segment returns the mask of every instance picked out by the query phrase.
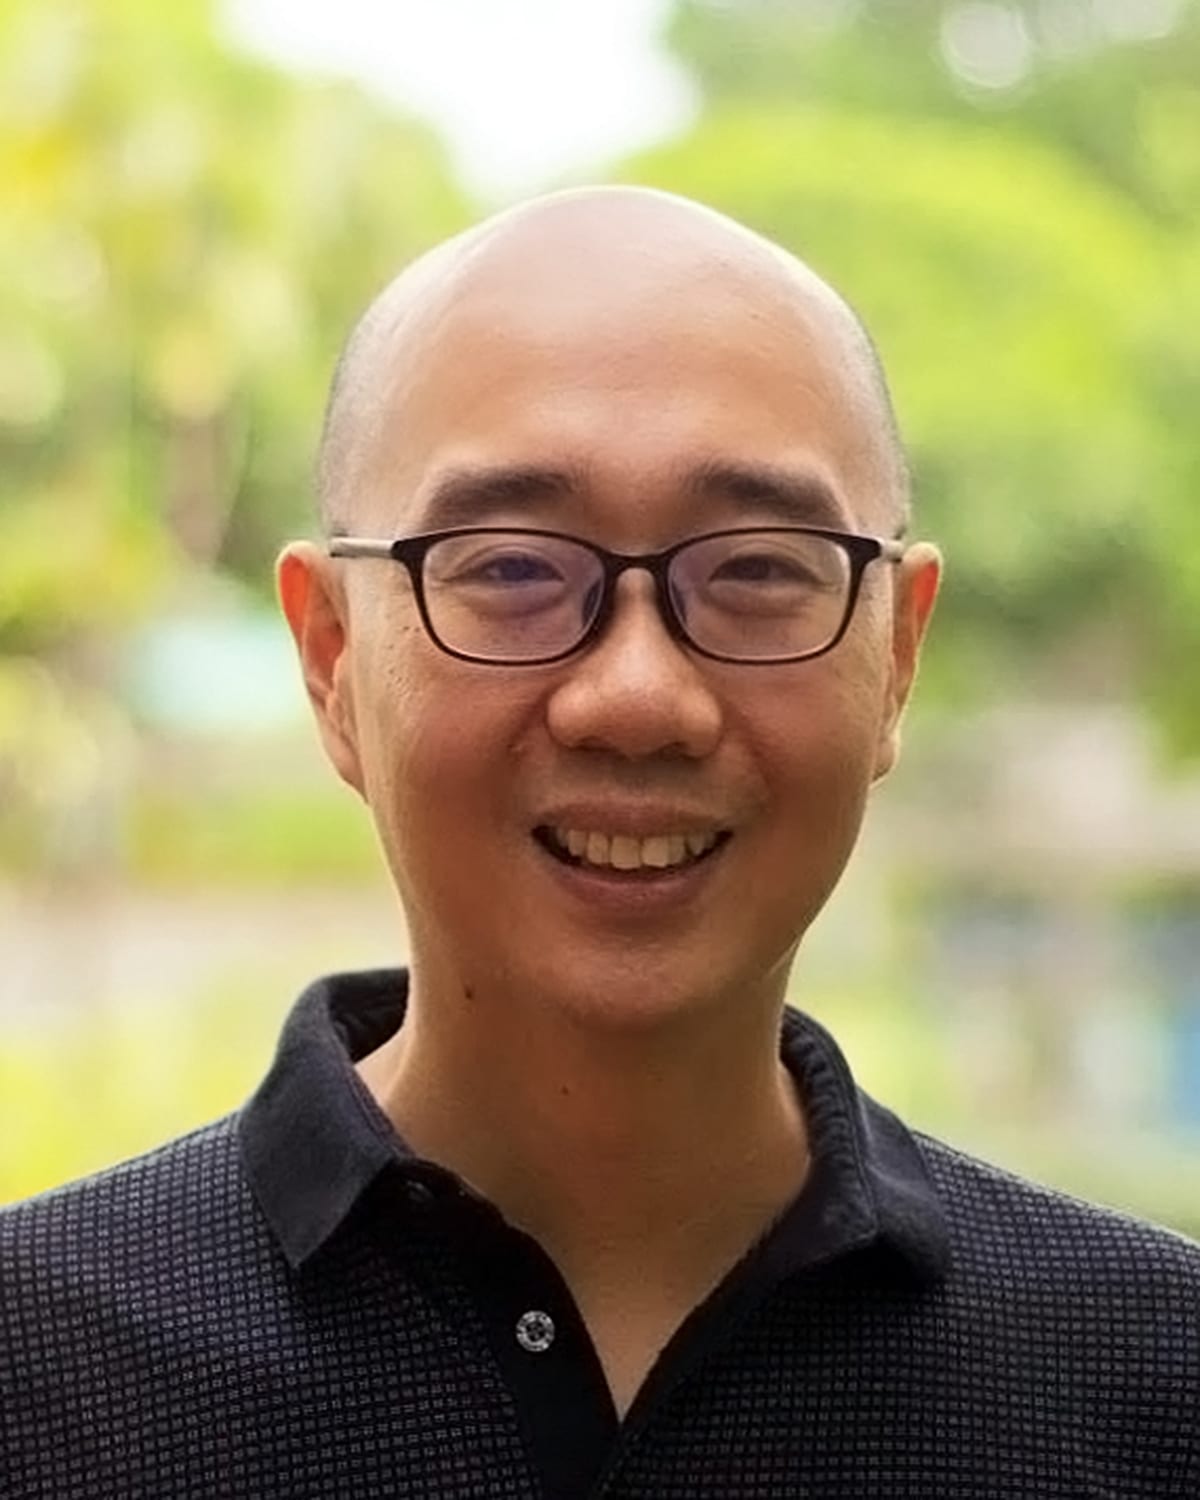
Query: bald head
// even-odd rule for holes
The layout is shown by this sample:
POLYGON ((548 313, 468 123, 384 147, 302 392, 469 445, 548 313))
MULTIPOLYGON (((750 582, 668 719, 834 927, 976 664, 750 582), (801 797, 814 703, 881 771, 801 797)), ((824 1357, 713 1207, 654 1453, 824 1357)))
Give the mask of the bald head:
POLYGON ((692 323, 735 312, 754 328, 787 329, 799 348, 819 358, 820 378, 831 385, 850 425, 858 479, 874 496, 873 510, 890 528, 904 526, 909 502, 908 472, 881 363, 862 323, 839 295, 799 259, 738 223, 690 200, 644 188, 610 187, 555 193, 514 207, 443 243, 410 264, 370 305, 351 334, 336 366, 318 460, 318 492, 322 523, 328 531, 354 530, 373 458, 404 416, 405 394, 421 383, 422 363, 469 307, 475 339, 494 353, 507 328, 538 326, 546 339, 575 337, 582 324, 633 337, 676 310, 692 323))

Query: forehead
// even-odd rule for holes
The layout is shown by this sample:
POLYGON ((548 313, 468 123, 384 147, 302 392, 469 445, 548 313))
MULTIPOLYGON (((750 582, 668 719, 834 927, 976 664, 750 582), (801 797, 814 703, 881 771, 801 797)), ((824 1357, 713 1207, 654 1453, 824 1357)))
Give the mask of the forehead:
MULTIPOLYGON (((405 321, 378 368, 378 418, 364 466, 364 496, 376 525, 393 534, 469 520, 465 514, 439 514, 436 502, 453 474, 525 469, 557 473, 565 483, 524 491, 521 503, 551 507, 568 492, 578 505, 572 523, 644 532, 641 541, 688 524, 697 472, 769 472, 827 492, 840 513, 813 517, 831 523, 864 524, 878 503, 872 409, 841 310, 791 277, 765 251, 742 260, 688 245, 639 249, 628 244, 563 245, 551 237, 454 276, 405 321)), ((728 487, 730 505, 752 500, 754 485, 728 487)))

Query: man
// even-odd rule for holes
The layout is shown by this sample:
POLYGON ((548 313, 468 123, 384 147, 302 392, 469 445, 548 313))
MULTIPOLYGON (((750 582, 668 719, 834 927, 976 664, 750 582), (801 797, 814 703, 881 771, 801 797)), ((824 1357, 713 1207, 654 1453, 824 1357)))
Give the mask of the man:
POLYGON ((423 258, 381 295, 348 343, 330 401, 319 477, 325 540, 287 548, 279 588, 328 756, 369 806, 408 921, 410 971, 335 976, 300 998, 269 1076, 243 1112, 138 1162, 10 1211, 2 1221, 6 1496, 612 1496, 1165 1497, 1200 1496, 1200 1249, 1176 1236, 1021 1182, 915 1133, 856 1090, 834 1042, 813 1022, 782 1010, 790 961, 851 853, 872 783, 889 771, 939 577, 935 548, 906 541, 906 468, 869 340, 838 296, 784 252, 704 208, 654 192, 612 189, 554 195, 506 214, 423 258))

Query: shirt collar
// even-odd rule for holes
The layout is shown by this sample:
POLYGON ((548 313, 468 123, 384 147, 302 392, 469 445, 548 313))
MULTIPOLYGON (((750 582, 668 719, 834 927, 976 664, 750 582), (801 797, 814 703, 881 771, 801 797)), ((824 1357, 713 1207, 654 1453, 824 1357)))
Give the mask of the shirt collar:
MULTIPOLYGON (((372 1183, 387 1169, 427 1176, 431 1164, 421 1162, 398 1136, 355 1071, 354 1063, 383 1043, 401 1023, 407 998, 407 972, 388 969, 330 976, 313 983, 301 995, 286 1022, 272 1067, 238 1118, 240 1148, 251 1189, 292 1266, 307 1262, 346 1220, 372 1183)), ((899 1119, 858 1089, 834 1039, 809 1016, 788 1010, 781 1031, 781 1056, 796 1080, 805 1108, 813 1164, 804 1190, 764 1243, 764 1252, 780 1260, 780 1272, 829 1260, 879 1241, 897 1252, 922 1280, 940 1280, 948 1265, 948 1232, 941 1204, 914 1138, 899 1119)))
POLYGON ((780 1054, 797 1082, 804 1104, 812 1164, 803 1192, 781 1222, 780 1248, 797 1269, 797 1260, 811 1264, 877 1243, 897 1253, 921 1281, 933 1283, 944 1278, 950 1263, 950 1234, 942 1202, 914 1137, 900 1119, 857 1086, 844 1056, 831 1035, 808 1015, 791 1009, 784 1012, 780 1054))

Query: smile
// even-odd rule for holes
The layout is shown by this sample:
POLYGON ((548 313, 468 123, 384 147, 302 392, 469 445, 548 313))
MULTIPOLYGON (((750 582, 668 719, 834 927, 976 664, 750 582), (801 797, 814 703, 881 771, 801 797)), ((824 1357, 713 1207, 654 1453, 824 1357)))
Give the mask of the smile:
POLYGON ((535 837, 553 855, 565 863, 628 873, 646 870, 668 870, 695 864, 709 855, 730 836, 727 832, 708 831, 700 832, 665 831, 642 837, 571 828, 542 826, 535 830, 535 837))

